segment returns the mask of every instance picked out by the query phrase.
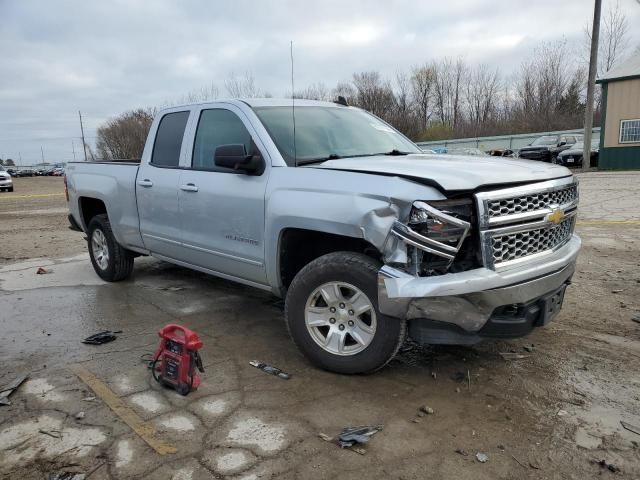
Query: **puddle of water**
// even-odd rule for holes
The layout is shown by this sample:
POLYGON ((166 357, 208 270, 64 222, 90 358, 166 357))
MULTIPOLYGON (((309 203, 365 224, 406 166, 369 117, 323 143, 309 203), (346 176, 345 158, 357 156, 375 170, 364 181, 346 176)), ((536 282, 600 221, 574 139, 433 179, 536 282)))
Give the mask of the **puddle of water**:
POLYGON ((37 276, 36 271, 37 267, 44 265, 43 262, 34 267, 33 262, 27 262, 11 265, 12 270, 0 271, 0 284, 3 290, 10 291, 18 291, 39 288, 73 286, 80 286, 103 285, 107 283, 98 277, 90 263, 85 260, 80 261, 72 261, 64 263, 49 263, 47 269, 51 273, 37 276), (21 268, 25 263, 27 263, 27 267, 21 268))

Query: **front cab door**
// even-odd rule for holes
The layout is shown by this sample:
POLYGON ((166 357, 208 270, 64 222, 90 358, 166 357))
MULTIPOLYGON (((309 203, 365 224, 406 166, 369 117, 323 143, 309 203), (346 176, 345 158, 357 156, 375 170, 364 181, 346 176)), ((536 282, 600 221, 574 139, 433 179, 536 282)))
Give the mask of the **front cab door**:
POLYGON ((194 143, 189 156, 191 160, 180 176, 179 193, 180 215, 182 219, 182 240, 187 262, 212 270, 220 274, 264 286, 267 282, 264 260, 264 217, 266 184, 270 168, 270 160, 264 156, 265 150, 245 114, 235 106, 221 103, 219 107, 206 107, 195 113, 197 117, 194 143), (217 146, 231 144, 245 144, 246 151, 263 157, 266 167, 262 175, 250 175, 234 170, 218 167, 214 163, 214 153, 217 146))

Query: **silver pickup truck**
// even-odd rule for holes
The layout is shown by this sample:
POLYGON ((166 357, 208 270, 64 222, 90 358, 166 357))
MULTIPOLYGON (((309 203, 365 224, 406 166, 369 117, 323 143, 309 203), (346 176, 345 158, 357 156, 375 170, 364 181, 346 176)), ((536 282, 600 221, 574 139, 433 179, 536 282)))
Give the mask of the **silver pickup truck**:
POLYGON ((146 255, 265 290, 285 299, 285 319, 291 336, 303 353, 318 366, 339 373, 371 372, 384 366, 394 355, 407 335, 421 344, 473 344, 485 338, 522 336, 552 320, 561 307, 566 286, 570 283, 581 241, 574 233, 578 200, 577 181, 566 168, 532 161, 427 154, 385 122, 362 110, 337 103, 289 100, 251 99, 189 105, 162 110, 154 120, 140 162, 68 163, 66 173, 71 225, 87 233, 90 258, 97 275, 108 281, 121 281, 131 274, 135 256, 146 255))

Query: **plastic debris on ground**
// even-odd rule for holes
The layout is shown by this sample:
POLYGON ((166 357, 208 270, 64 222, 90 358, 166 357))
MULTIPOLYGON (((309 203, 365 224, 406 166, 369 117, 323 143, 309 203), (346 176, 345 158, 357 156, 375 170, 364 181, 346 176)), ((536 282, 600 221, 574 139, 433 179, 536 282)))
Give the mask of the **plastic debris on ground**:
POLYGON ((266 373, 273 375, 286 380, 290 378, 289 374, 276 367, 270 365, 256 360, 254 360, 249 362, 249 364, 261 370, 266 373))
POLYGON ((364 444, 369 442, 371 436, 377 433, 383 429, 383 425, 377 425, 373 426, 368 426, 346 427, 341 432, 338 437, 338 442, 341 448, 347 448, 352 447, 356 444, 364 444))
POLYGON ((610 463, 603 459, 601 460, 592 460, 592 463, 599 465, 600 467, 608 469, 610 472, 615 473, 621 472, 620 468, 618 467, 614 464, 610 463))
POLYGON ((36 274, 41 275, 45 274, 49 274, 53 272, 50 270, 48 270, 42 267, 39 267, 36 272, 36 274))
POLYGON ((6 385, 0 388, 0 405, 6 406, 11 405, 11 401, 9 400, 9 396, 30 376, 27 374, 17 377, 6 385))
POLYGON ((47 480, 84 480, 87 478, 85 474, 81 473, 69 472, 62 472, 58 473, 50 473, 47 480))
POLYGON ((516 360, 525 359, 529 357, 529 355, 509 352, 500 352, 499 355, 505 360, 516 360))
POLYGON ((110 331, 106 330, 108 331, 103 331, 92 335, 84 339, 82 343, 94 345, 99 345, 113 341, 117 338, 116 334, 122 333, 122 330, 114 331, 110 331))
POLYGON ((627 430, 639 435, 640 435, 640 427, 638 426, 633 425, 623 421, 620 421, 621 426, 627 430))
POLYGON ((481 463, 485 463, 487 462, 489 458, 487 454, 481 452, 477 452, 479 453, 476 453, 476 457, 477 461, 481 463))

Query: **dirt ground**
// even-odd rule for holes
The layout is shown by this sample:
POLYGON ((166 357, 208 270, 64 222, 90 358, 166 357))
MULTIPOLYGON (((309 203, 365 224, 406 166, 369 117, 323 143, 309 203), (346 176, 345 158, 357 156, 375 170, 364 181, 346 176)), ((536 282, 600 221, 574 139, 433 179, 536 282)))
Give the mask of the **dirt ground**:
POLYGON ((78 233, 69 230, 66 218, 68 210, 64 192, 63 177, 21 177, 13 179, 15 192, 0 192, 0 217, 1 221, 0 236, 0 265, 38 257, 65 257, 81 251, 86 244, 78 233))
POLYGON ((584 241, 573 285, 568 289, 563 310, 554 322, 522 339, 488 342, 472 347, 419 348, 408 342, 391 365, 371 376, 340 376, 316 370, 300 355, 286 335, 280 302, 267 294, 147 258, 137 260, 134 279, 118 284, 103 284, 92 271, 81 234, 67 230, 62 180, 54 178, 17 179, 15 194, 0 194, 1 255, 0 276, 0 326, 4 343, 0 350, 0 386, 24 372, 31 376, 11 397, 12 406, 0 406, 0 478, 44 478, 52 471, 91 472, 90 479, 125 478, 183 479, 228 478, 251 480, 277 478, 491 479, 640 478, 640 435, 622 427, 622 421, 640 428, 640 323, 631 320, 640 316, 640 172, 581 174, 581 202, 578 232, 584 241), (155 349, 158 328, 173 321, 194 329, 203 337, 205 370, 202 387, 185 398, 156 386, 140 356, 155 349), (384 425, 359 454, 318 438, 318 433, 334 436, 346 425, 384 425), (79 340, 102 329, 123 330, 116 341, 102 346, 83 345, 79 340), (247 364, 255 358, 273 364, 292 374, 289 381, 266 375, 247 364), (177 452, 161 454, 142 439, 146 431, 154 441, 177 448, 177 452), (523 354, 519 360, 503 360, 501 351, 523 354), (129 411, 142 423, 124 423, 123 411, 129 411), (434 414, 418 416, 420 406, 432 407, 434 414), (47 275, 34 275, 39 265, 52 271, 47 275), (478 462, 477 453, 488 455, 486 463, 478 462), (106 387, 95 394, 95 380, 106 387))

